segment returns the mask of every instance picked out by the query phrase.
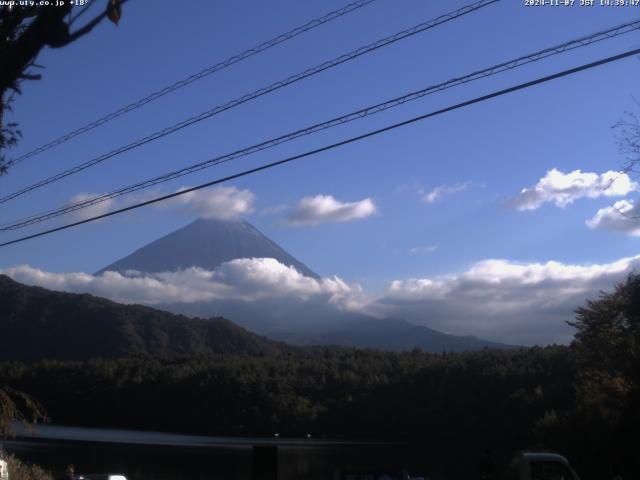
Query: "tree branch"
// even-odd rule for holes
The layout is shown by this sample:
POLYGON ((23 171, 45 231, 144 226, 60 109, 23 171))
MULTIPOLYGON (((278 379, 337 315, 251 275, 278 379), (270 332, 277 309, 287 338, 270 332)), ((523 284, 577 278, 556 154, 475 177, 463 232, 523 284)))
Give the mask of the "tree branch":
POLYGON ((73 42, 79 38, 89 33, 100 23, 114 10, 124 4, 128 0, 121 0, 113 4, 109 3, 107 7, 104 11, 82 27, 73 33, 69 34, 66 41, 61 44, 56 46, 56 48, 68 45, 68 44, 73 42))
POLYGON ((91 9, 91 7, 97 3, 96 1, 90 1, 83 7, 82 7, 80 11, 70 19, 68 23, 70 27, 82 16, 91 9))

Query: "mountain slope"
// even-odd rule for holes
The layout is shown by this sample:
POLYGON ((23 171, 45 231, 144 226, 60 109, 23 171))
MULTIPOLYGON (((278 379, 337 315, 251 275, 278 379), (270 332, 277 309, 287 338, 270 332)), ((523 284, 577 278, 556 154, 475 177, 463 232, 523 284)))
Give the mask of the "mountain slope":
POLYGON ((393 351, 407 351, 417 347, 429 352, 439 353, 444 351, 457 352, 487 348, 509 349, 514 346, 490 341, 471 336, 461 336, 444 333, 421 325, 416 325, 401 319, 381 319, 358 313, 339 310, 328 304, 324 305, 318 303, 311 305, 303 301, 269 305, 230 300, 198 303, 166 304, 159 307, 176 313, 194 316, 206 316, 213 312, 232 319, 235 323, 266 337, 295 345, 305 346, 312 345, 331 345, 361 348, 372 348, 393 351))
POLYGON ((281 340, 294 344, 329 344, 342 346, 375 348, 392 351, 404 351, 419 347, 425 351, 437 353, 445 351, 450 352, 458 352, 488 348, 507 349, 515 347, 508 345, 489 341, 472 336, 460 336, 448 334, 423 326, 415 325, 403 320, 389 319, 375 319, 367 318, 315 337, 301 337, 297 339, 292 335, 280 337, 281 340))
POLYGON ((101 298, 85 294, 73 294, 50 291, 42 288, 25 286, 4 275, 0 275, 0 361, 32 361, 42 359, 81 360, 96 357, 123 357, 145 355, 173 356, 219 354, 273 355, 291 350, 288 346, 256 335, 223 318, 202 319, 186 317, 138 305, 123 305, 101 298))
POLYGON ((107 271, 116 271, 123 273, 127 270, 135 270, 148 273, 177 270, 195 266, 208 270, 212 270, 225 262, 239 258, 273 258, 286 265, 295 267, 300 273, 313 278, 319 278, 317 274, 292 256, 250 224, 242 219, 223 220, 207 219, 198 219, 190 224, 159 239, 152 242, 129 255, 101 269, 97 274, 107 271))

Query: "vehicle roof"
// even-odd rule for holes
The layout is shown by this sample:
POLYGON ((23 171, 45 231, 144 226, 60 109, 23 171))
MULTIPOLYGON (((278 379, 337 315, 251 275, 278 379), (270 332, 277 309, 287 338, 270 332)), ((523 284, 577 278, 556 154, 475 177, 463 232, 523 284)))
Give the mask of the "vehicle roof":
POLYGON ((559 454, 547 452, 524 452, 520 455, 529 460, 546 461, 544 460, 553 461, 558 461, 564 463, 568 465, 568 461, 565 457, 559 454))

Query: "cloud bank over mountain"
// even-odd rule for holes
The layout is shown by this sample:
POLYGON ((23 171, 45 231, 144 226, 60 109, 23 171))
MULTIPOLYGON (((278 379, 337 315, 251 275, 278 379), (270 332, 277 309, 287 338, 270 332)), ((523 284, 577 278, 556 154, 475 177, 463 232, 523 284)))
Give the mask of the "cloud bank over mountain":
POLYGON ((46 272, 26 265, 0 270, 15 280, 28 285, 36 285, 51 289, 77 293, 89 293, 119 302, 153 305, 179 302, 186 303, 211 301, 219 299, 252 302, 274 298, 308 300, 314 297, 324 297, 331 303, 338 304, 341 299, 355 290, 337 277, 316 279, 302 275, 294 267, 286 266, 272 258, 233 259, 212 271, 194 267, 172 272, 146 273, 131 270, 124 274, 110 270, 97 276, 80 272, 60 273, 46 272))
POLYGON ((597 296, 600 290, 609 290, 629 272, 640 265, 640 255, 605 264, 573 265, 556 262, 536 263, 520 263, 497 259, 479 261, 463 272, 431 278, 427 277, 392 281, 381 294, 366 294, 358 284, 351 284, 336 276, 317 279, 304 276, 293 267, 284 265, 271 258, 247 258, 230 261, 213 270, 194 268, 154 274, 106 272, 95 276, 80 272, 62 273, 46 272, 26 265, 0 270, 21 283, 77 293, 89 293, 125 303, 156 305, 176 302, 187 303, 223 301, 246 302, 258 307, 262 304, 267 308, 307 302, 310 308, 321 305, 324 312, 358 312, 385 318, 399 318, 457 335, 471 334, 497 341, 519 344, 570 342, 572 331, 565 321, 572 320, 574 309, 597 296))
POLYGON ((604 264, 574 265, 551 261, 544 263, 520 263, 497 259, 478 262, 464 272, 435 278, 417 278, 392 282, 385 293, 369 306, 378 315, 394 315, 416 323, 423 322, 428 315, 430 327, 451 333, 467 331, 482 337, 525 344, 558 342, 565 343, 570 340, 572 332, 565 322, 573 319, 575 308, 584 304, 587 299, 596 299, 600 290, 610 290, 632 270, 640 265, 640 255, 604 264))

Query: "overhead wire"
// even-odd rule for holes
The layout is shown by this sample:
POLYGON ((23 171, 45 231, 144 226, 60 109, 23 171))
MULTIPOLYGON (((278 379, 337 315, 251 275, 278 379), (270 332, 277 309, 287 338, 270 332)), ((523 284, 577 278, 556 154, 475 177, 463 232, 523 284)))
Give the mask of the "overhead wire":
POLYGON ((294 75, 220 105, 168 127, 162 129, 128 144, 106 153, 4 196, 0 197, 0 204, 4 203, 37 189, 72 175, 103 162, 106 160, 171 134, 240 105, 324 71, 342 64, 374 51, 456 19, 485 7, 501 1, 502 0, 481 0, 462 7, 433 19, 379 40, 294 75))
POLYGON ((377 0, 357 0, 339 9, 325 14, 291 30, 217 63, 175 82, 84 125, 40 146, 6 162, 7 168, 20 163, 27 159, 49 150, 78 136, 88 132, 117 118, 186 86, 242 61, 294 38, 317 27, 357 10, 377 0))
POLYGON ((67 229, 87 223, 119 214, 173 198, 212 186, 249 175, 344 146, 436 116, 528 88, 560 78, 564 77, 640 54, 640 48, 628 51, 542 77, 500 90, 431 112, 421 115, 325 146, 250 169, 169 194, 71 223, 1 243, 0 248, 67 229))
POLYGON ((204 169, 240 158, 293 140, 298 138, 379 113, 437 92, 484 78, 556 55, 634 31, 640 29, 640 20, 635 20, 584 36, 550 47, 486 68, 427 87, 344 115, 291 132, 227 154, 222 155, 115 190, 111 192, 36 214, 0 225, 0 232, 14 230, 47 220, 110 200, 115 198, 160 184, 204 169))

